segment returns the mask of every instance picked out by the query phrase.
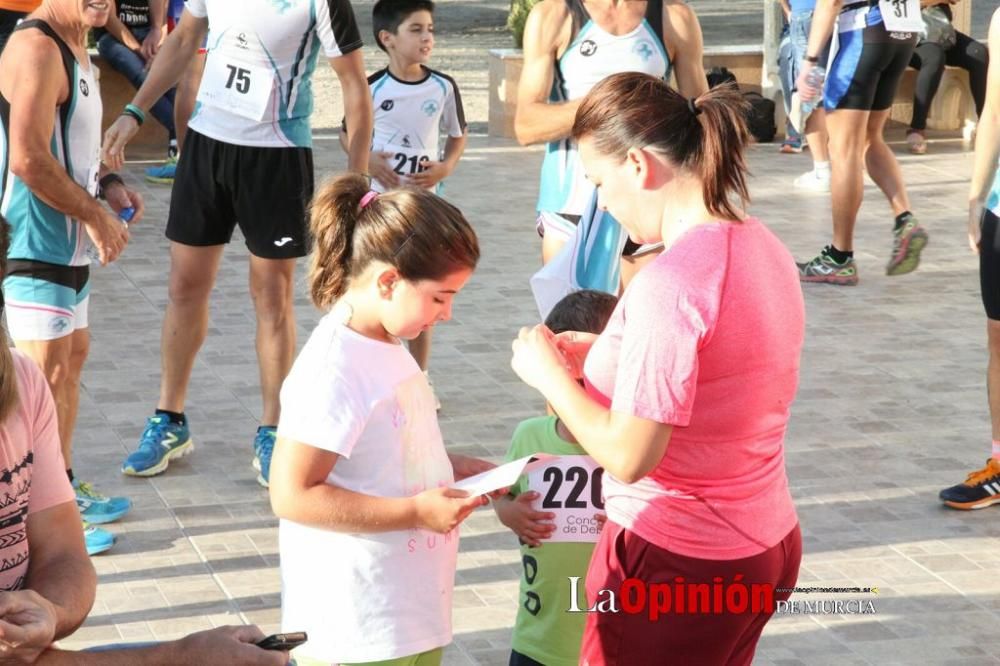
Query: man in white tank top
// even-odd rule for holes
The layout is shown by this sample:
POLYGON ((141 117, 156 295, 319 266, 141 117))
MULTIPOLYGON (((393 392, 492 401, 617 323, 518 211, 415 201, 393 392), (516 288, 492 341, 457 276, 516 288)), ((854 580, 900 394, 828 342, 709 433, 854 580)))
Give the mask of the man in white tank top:
POLYGON ((569 137, 579 102, 598 81, 617 72, 640 71, 668 79, 673 72, 679 91, 692 98, 708 90, 702 62, 702 33, 695 13, 684 2, 617 2, 613 0, 543 0, 531 10, 524 32, 524 65, 518 91, 515 132, 520 144, 549 143, 542 174, 538 207, 538 229, 543 238, 543 263, 547 263, 565 243, 593 195, 594 189, 585 178, 575 147, 569 137))
MULTIPOLYGON (((72 441, 79 398, 80 375, 89 350, 88 306, 90 289, 88 247, 96 245, 103 263, 114 261, 128 243, 128 232, 117 213, 127 208, 134 208, 133 222, 142 218, 142 199, 99 162, 102 110, 97 76, 86 49, 87 31, 105 24, 112 4, 81 3, 77 0, 49 0, 24 20, 13 33, 0 59, 0 122, 3 145, 0 151, 3 195, 0 210, 12 229, 4 287, 8 329, 17 347, 41 366, 55 401, 61 447, 67 473, 76 488, 78 504, 85 520, 98 523, 116 521, 131 508, 127 498, 106 498, 72 476, 72 441), (111 209, 98 200, 99 195, 107 199, 111 209)), ((114 540, 111 534, 93 527, 86 533, 88 552, 94 553, 109 549, 114 540)))

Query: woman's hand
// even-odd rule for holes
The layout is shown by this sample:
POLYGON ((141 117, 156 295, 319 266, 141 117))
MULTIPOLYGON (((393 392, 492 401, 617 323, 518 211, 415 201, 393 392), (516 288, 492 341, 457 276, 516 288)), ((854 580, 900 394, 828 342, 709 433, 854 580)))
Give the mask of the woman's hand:
POLYGON ((537 325, 533 327, 524 327, 512 344, 513 355, 511 363, 512 368, 522 381, 545 394, 543 384, 562 374, 569 374, 567 362, 558 349, 555 336, 545 325, 537 325))
POLYGON ((556 346, 565 361, 567 370, 574 379, 582 379, 585 360, 592 346, 599 336, 593 333, 573 331, 566 331, 555 336, 556 346))

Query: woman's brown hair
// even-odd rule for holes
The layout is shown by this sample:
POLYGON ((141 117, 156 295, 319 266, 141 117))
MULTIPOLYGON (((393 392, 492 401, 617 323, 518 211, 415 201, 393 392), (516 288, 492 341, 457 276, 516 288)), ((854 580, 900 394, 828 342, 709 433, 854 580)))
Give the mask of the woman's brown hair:
MULTIPOLYGON (((9 344, 5 327, 0 325, 0 423, 3 423, 18 405, 18 399, 17 374, 9 344)), ((0 215, 0 279, 6 274, 7 262, 7 254, 9 246, 10 232, 9 226, 4 218, 0 215)), ((0 304, 3 303, 1 291, 0 293, 0 304)))
POLYGON ((734 85, 720 85, 697 97, 688 100, 662 80, 646 74, 631 72, 612 75, 602 80, 585 96, 576 114, 572 135, 574 139, 590 138, 599 153, 624 159, 630 148, 650 148, 665 155, 671 162, 699 177, 702 182, 704 202, 707 210, 719 219, 738 220, 742 214, 731 198, 738 198, 742 207, 749 201, 746 179, 745 149, 751 139, 745 116, 747 104, 734 85))
POLYGON ((360 205, 370 191, 369 178, 354 172, 331 178, 319 188, 310 206, 310 227, 314 243, 309 273, 311 299, 318 308, 327 309, 346 291, 350 280, 360 275, 371 262, 380 261, 395 267, 406 281, 439 280, 460 269, 474 269, 481 254, 475 233, 458 208, 426 190, 407 188, 380 194, 360 205))

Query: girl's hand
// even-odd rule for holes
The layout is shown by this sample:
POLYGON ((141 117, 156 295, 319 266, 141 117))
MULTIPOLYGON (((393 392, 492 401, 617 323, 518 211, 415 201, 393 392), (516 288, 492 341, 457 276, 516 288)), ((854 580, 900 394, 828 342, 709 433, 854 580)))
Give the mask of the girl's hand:
POLYGON ((566 331, 555 336, 556 346, 566 362, 567 370, 573 378, 578 380, 583 377, 583 368, 586 357, 598 336, 592 333, 572 331, 566 331))
POLYGON ((550 522, 556 516, 552 513, 537 511, 532 506, 532 502, 539 497, 539 492, 529 491, 512 498, 503 498, 494 503, 495 510, 500 521, 518 536, 521 541, 532 547, 540 546, 542 541, 551 537, 556 527, 554 523, 550 522))
POLYGON ((522 381, 545 394, 542 385, 547 381, 562 374, 568 374, 567 362, 557 347, 555 335, 544 325, 521 328, 518 338, 512 342, 513 355, 511 363, 512 368, 522 381))
POLYGON ((413 498, 416 514, 416 527, 443 534, 450 532, 454 529, 475 509, 487 503, 486 496, 478 496, 470 497, 466 491, 448 488, 436 488, 422 492, 413 498))
POLYGON ((465 455, 455 454, 447 454, 452 465, 456 481, 460 481, 466 478, 471 477, 497 467, 495 463, 465 455))

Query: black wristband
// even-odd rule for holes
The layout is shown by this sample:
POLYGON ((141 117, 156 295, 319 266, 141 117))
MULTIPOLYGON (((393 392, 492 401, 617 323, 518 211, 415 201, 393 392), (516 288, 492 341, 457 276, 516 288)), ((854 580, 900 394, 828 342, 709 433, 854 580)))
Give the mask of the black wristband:
POLYGON ((811 63, 816 64, 820 61, 818 56, 814 56, 806 55, 804 58, 804 60, 811 63))
POLYGON ((111 185, 116 184, 124 185, 125 184, 122 178, 117 173, 110 173, 99 179, 98 198, 103 199, 105 198, 104 193, 107 188, 111 185))

